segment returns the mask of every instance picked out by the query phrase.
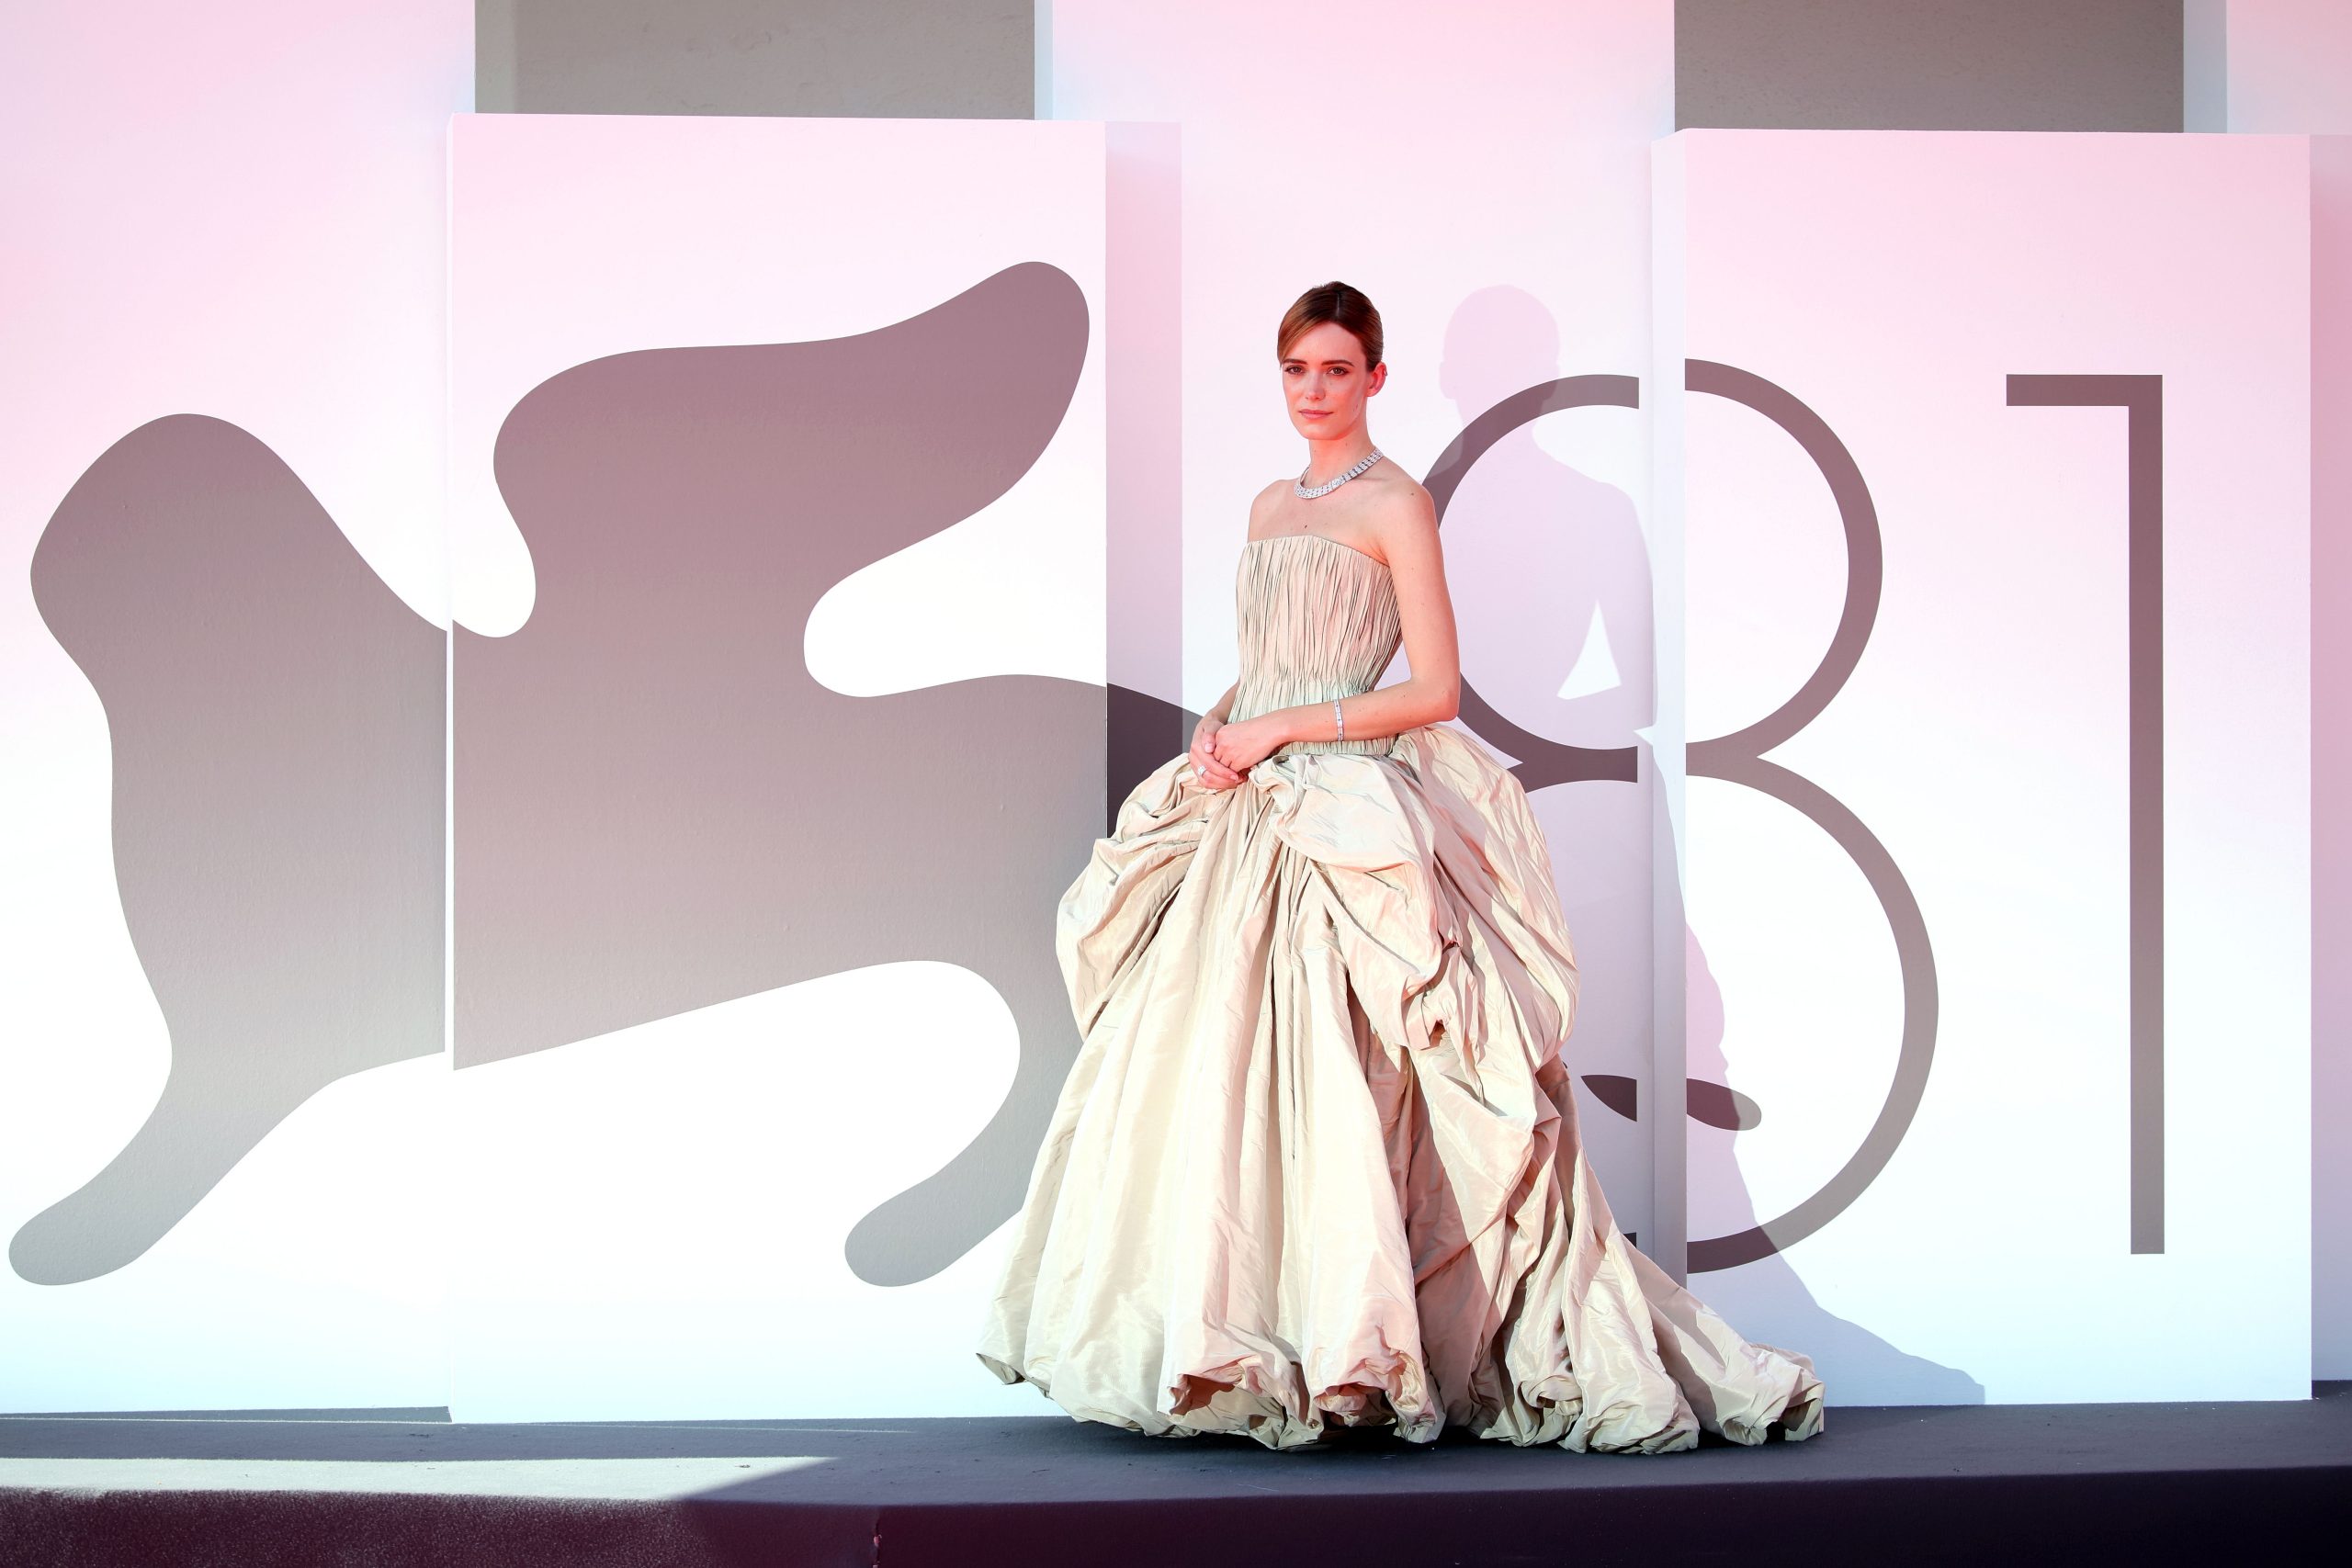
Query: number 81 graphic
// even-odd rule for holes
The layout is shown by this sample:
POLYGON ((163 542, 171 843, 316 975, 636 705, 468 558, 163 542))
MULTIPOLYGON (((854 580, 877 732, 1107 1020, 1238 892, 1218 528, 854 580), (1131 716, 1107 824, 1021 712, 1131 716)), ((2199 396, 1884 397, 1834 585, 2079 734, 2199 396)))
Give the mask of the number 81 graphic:
MULTIPOLYGON (((1925 919, 1908 883, 1887 849, 1852 811, 1819 784, 1765 757, 1823 714, 1858 666, 1876 619, 1883 579, 1883 548, 1875 507, 1855 459, 1823 419, 1789 391, 1752 373, 1713 361, 1687 360, 1686 389, 1730 399, 1770 419, 1793 439, 1826 480, 1843 525, 1848 567, 1845 600, 1828 649, 1800 688, 1768 716, 1729 735, 1688 742, 1687 773, 1754 788, 1795 809, 1825 832, 1863 874, 1893 933, 1901 976, 1904 1015, 1895 1072, 1877 1116, 1854 1153, 1816 1191, 1775 1218, 1730 1234, 1690 1242, 1687 1265, 1692 1274, 1735 1267, 1770 1256, 1826 1225, 1869 1188, 1897 1149, 1920 1105, 1937 1043, 1939 977, 1925 919)), ((2163 941, 2162 381, 2156 375, 2010 375, 2006 394, 2009 406, 2123 407, 2127 412, 2130 743, 2129 1050, 2130 1245, 2133 1254, 2164 1251, 2163 941)), ((1427 480, 1440 520, 1467 471, 1499 438, 1545 414, 1582 407, 1639 407, 1638 380, 1627 376, 1583 375, 1541 383, 1504 400, 1472 422, 1439 458, 1427 480)), ((1459 716, 1476 733, 1520 760, 1512 771, 1526 790, 1583 780, 1635 781, 1638 756, 1633 747, 1593 749, 1564 744, 1521 728, 1498 712, 1464 681, 1459 716)))

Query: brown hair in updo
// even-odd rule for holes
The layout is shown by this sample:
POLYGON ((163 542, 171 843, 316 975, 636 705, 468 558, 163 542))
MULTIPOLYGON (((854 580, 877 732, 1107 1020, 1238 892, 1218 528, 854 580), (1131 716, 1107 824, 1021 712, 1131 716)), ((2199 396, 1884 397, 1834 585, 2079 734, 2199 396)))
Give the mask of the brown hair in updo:
POLYGON ((1321 323, 1335 322, 1355 336, 1363 349, 1367 373, 1381 363, 1384 346, 1383 326, 1378 310, 1362 291, 1337 280, 1312 288, 1303 293, 1283 316, 1278 332, 1277 358, 1284 357, 1299 337, 1321 323))

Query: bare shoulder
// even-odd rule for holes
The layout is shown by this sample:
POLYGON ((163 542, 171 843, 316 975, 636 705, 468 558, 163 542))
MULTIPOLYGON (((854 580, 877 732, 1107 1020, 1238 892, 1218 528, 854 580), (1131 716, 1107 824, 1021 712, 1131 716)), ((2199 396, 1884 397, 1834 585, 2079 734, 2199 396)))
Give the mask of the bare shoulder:
POLYGON ((1379 467, 1390 470, 1361 499, 1369 530, 1379 542, 1384 554, 1393 560, 1400 555, 1410 556, 1434 550, 1439 530, 1434 501, 1426 488, 1401 468, 1384 464, 1379 467))
POLYGON ((1292 481, 1287 479, 1277 479, 1270 482, 1257 493, 1251 502, 1249 515, 1249 533, 1252 537, 1260 536, 1261 524, 1286 492, 1292 481))

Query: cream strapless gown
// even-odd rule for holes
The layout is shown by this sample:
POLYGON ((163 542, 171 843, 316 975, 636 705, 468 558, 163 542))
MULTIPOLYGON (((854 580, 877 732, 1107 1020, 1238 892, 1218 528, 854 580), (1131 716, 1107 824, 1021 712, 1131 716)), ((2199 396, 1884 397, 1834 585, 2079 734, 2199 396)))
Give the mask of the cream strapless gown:
MULTIPOLYGON (((1577 977, 1544 837, 1517 779, 1461 731, 1433 725, 1389 738, 1290 743, 1228 791, 1203 788, 1181 754, 1136 786, 1057 908, 1057 952, 1082 1039, 1033 1172, 976 1353, 1001 1381, 1031 1382, 1073 1416, 1159 1435, 1236 1433, 1279 1450, 1320 1441, 1329 1426, 1392 1425, 1397 1438, 1427 1443, 1449 1422, 1512 1444, 1651 1452, 1695 1447, 1702 1427, 1746 1444, 1819 1431, 1823 1387, 1804 1356, 1749 1343, 1624 1240, 1581 1150, 1562 1046, 1576 1010, 1577 977)), ((1246 543, 1237 581, 1241 671, 1231 718, 1370 690, 1401 640, 1386 565, 1323 535, 1292 535, 1246 543)))

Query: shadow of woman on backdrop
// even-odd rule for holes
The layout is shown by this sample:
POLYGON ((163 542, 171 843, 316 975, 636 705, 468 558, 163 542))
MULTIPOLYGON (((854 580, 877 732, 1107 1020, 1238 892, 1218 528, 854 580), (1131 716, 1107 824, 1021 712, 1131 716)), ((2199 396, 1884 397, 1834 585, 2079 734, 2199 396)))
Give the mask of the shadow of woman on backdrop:
MULTIPOLYGON (((1634 780, 1586 780, 1530 794, 1554 853, 1554 869, 1585 983, 1571 1053, 1583 1138, 1622 1224, 1637 1238, 1654 1212, 1649 1139, 1641 1122, 1654 1021, 1653 888, 1683 886, 1679 865, 1654 879, 1653 853, 1674 854, 1648 729, 1657 717, 1653 570, 1638 510, 1625 491, 1584 473, 1537 441, 1538 420, 1526 421, 1479 453, 1444 504, 1444 546, 1465 679, 1504 719, 1542 739, 1593 750, 1633 750, 1634 780)), ((1912 1355, 1822 1307, 1783 1255, 1745 1265, 1728 1317, 1748 1333, 1741 1314, 1770 1318, 1770 1336, 1810 1355, 1847 1403, 1982 1404, 1984 1388, 1965 1373, 1912 1355)), ((1712 1222, 1752 1225, 1757 1216, 1736 1158, 1737 1137, 1770 1111, 1737 1092, 1724 1050, 1724 1002, 1694 933, 1686 925, 1690 1193, 1712 1222)), ((1454 311, 1446 332, 1438 385, 1466 427, 1501 401, 1562 378, 1561 328, 1548 308, 1527 291, 1503 285, 1472 292, 1454 311)), ((1640 416, 1598 410, 1579 411, 1586 420, 1640 416)), ((1708 1300, 1710 1275, 1699 1274, 1691 1288, 1708 1300)))

